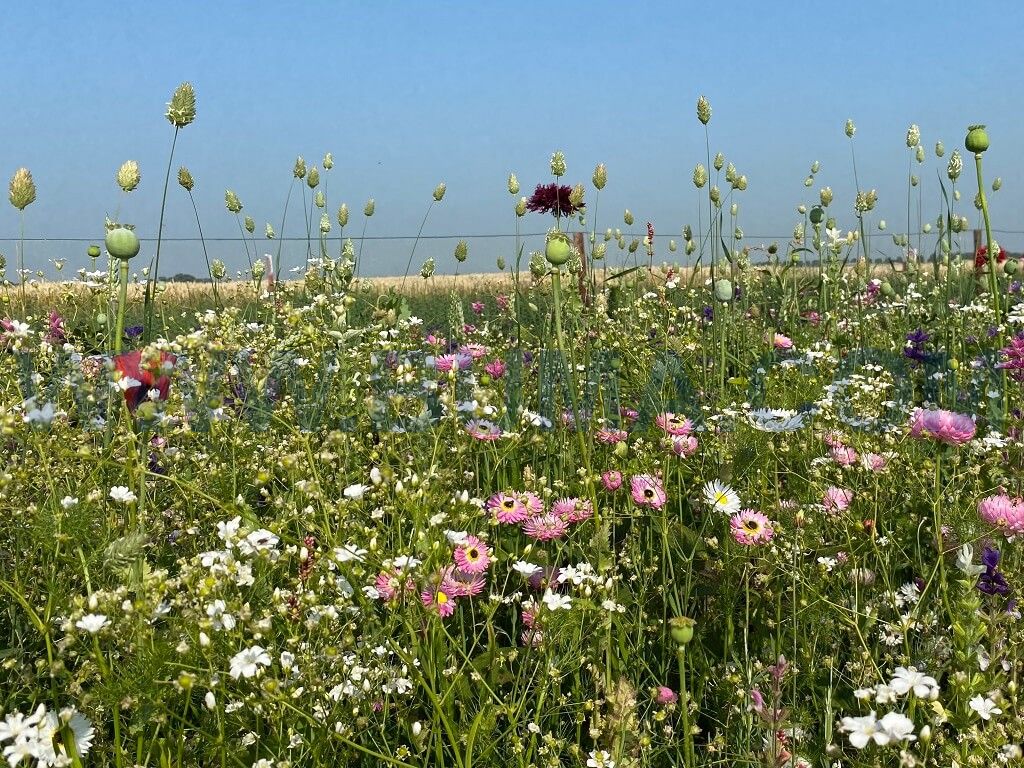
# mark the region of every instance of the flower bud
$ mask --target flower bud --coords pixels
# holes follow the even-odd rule
[[[243,207],[236,193],[231,190],[227,190],[225,193],[225,203],[227,210],[236,214],[240,212]]]
[[[677,244],[675,240],[670,238],[669,243],[669,251],[672,252],[676,252],[677,248]]]
[[[601,163],[596,166],[592,177],[592,181],[596,189],[600,191],[605,187],[607,180],[607,172],[605,164]]]
[[[129,160],[122,164],[117,173],[117,182],[124,192],[128,193],[136,189],[141,180],[141,176],[138,164],[135,160]]]
[[[433,194],[433,198],[435,202],[440,202],[443,198],[445,194],[446,190],[446,186],[444,182],[440,182],[435,188]]]
[[[971,125],[968,129],[968,133],[965,142],[965,148],[970,152],[976,154],[980,154],[986,151],[989,147],[989,139],[984,125]]]
[[[315,165],[314,167],[310,168],[306,177],[306,182],[310,189],[314,189],[319,185],[320,179],[320,174],[319,170]]]
[[[180,167],[178,173],[178,184],[187,191],[191,192],[194,187],[194,180],[189,170],[185,167]]]
[[[517,178],[515,173],[510,173],[508,179],[507,187],[510,194],[514,195],[518,194],[520,190],[520,186]]]
[[[349,210],[347,204],[342,203],[339,208],[337,214],[337,220],[340,226],[343,227],[347,226],[349,219]]]
[[[375,200],[371,197],[367,202],[364,208],[364,216],[369,217],[373,217],[375,210]]]
[[[797,206],[797,211],[800,215],[804,215],[807,213],[807,209],[806,205],[802,204],[801,204]]]
[[[937,141],[935,147],[935,153],[938,158],[942,158],[945,154],[945,150],[944,145],[942,141]]]
[[[631,226],[634,222],[634,217],[630,210],[626,209],[624,213],[624,222],[627,226]]]
[[[99,257],[101,254],[101,250],[99,246],[94,244],[90,244],[87,249],[87,254],[89,257],[94,259]]]
[[[845,132],[848,137],[852,139],[855,135],[856,129],[855,125],[852,119],[848,119],[845,124]]]
[[[19,210],[23,210],[36,199],[36,187],[30,171],[24,167],[18,169],[13,176],[9,186],[9,199],[12,205]]]
[[[925,156],[925,151],[923,145],[919,144],[916,148],[915,153],[915,158],[918,163],[923,163]]]
[[[182,128],[192,123],[196,116],[196,102],[194,89],[191,83],[185,82],[178,86],[172,95],[172,99],[167,106],[166,118],[178,129]]]
[[[500,272],[506,270],[506,261],[504,256],[498,256],[496,261],[496,265]]]
[[[687,255],[691,255],[695,252],[696,248],[696,242],[693,240],[688,240],[686,246],[685,251]]]
[[[814,206],[810,211],[809,219],[812,224],[818,225],[823,221],[824,217],[824,210],[819,206]]]
[[[303,179],[306,174],[306,165],[304,160],[300,155],[295,162],[293,170],[293,176],[296,178]]]
[[[710,120],[712,115],[712,110],[709,102],[705,96],[701,95],[698,100],[696,110],[698,119],[702,124],[706,126]]]
[[[698,163],[693,172],[693,182],[698,189],[703,188],[708,180],[708,173],[706,168],[702,164]]]
[[[254,219],[250,215],[246,215],[244,219],[244,226],[247,232],[251,234],[254,233],[255,227],[255,223]]]
[[[456,260],[460,263],[465,262],[468,256],[468,245],[465,240],[460,240],[455,247],[454,254]]]
[[[566,164],[564,154],[559,150],[552,154],[550,165],[550,169],[553,176],[560,177],[564,175],[566,171]]]

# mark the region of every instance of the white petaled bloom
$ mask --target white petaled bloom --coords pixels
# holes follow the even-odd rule
[[[352,543],[334,549],[334,554],[335,558],[339,563],[343,563],[355,560],[356,561],[362,562],[368,551]]]
[[[211,624],[214,630],[232,630],[236,625],[236,621],[233,615],[226,612],[226,605],[223,600],[218,599],[206,606],[206,612],[211,621]]]
[[[52,403],[48,402],[41,407],[37,407],[33,406],[30,410],[26,412],[23,418],[24,422],[32,425],[49,426],[55,418],[55,409]]]
[[[610,753],[604,750],[597,750],[589,752],[589,757],[586,764],[588,768],[615,768],[616,764]]]
[[[241,677],[249,678],[258,674],[261,666],[265,667],[271,665],[271,658],[264,648],[257,645],[239,652],[231,659],[229,673],[232,678],[237,679]]]
[[[343,491],[343,497],[353,500],[360,500],[368,489],[370,487],[359,483],[347,486]]]
[[[776,433],[795,431],[803,427],[805,423],[805,414],[790,410],[772,409],[759,409],[748,414],[748,422],[756,429],[767,432]]]
[[[60,502],[63,509],[69,509],[77,505],[79,501],[77,497],[65,496]]]
[[[68,713],[67,711],[63,712],[61,716],[65,721],[72,734],[74,741],[76,750],[80,756],[85,756],[91,747],[95,734],[95,729],[90,721],[83,715],[76,711],[72,710],[69,717],[65,717]]]
[[[136,501],[137,499],[136,495],[128,488],[124,486],[115,486],[110,489],[109,496],[113,501],[115,501],[126,504],[130,504]]]
[[[972,698],[969,703],[971,709],[977,713],[981,719],[988,721],[995,714],[1001,714],[1002,710],[997,706],[995,701],[988,697],[984,697],[979,694]]]
[[[107,616],[100,614],[87,614],[77,621],[75,625],[78,628],[88,632],[91,634],[95,634],[105,627],[109,622]]]
[[[540,569],[540,566],[530,563],[526,561],[520,560],[513,565],[513,569],[528,579],[530,577]]]
[[[876,743],[884,745],[889,742],[888,736],[879,727],[875,712],[871,711],[869,715],[858,717],[843,717],[839,728],[843,732],[848,733],[851,745],[858,749],[864,749],[873,739]]]
[[[898,695],[906,695],[911,691],[920,699],[933,699],[937,697],[939,688],[937,681],[934,677],[926,675],[919,671],[913,666],[906,668],[901,666],[896,668],[890,686]]]
[[[570,596],[552,592],[549,588],[545,593],[542,599],[547,609],[551,611],[560,610],[570,610],[572,603]]]
[[[986,571],[985,566],[979,564],[977,565],[973,564],[974,551],[973,546],[969,543],[964,543],[957,554],[956,563],[957,568],[970,577],[976,576]]]
[[[912,741],[916,739],[913,733],[914,729],[914,724],[906,715],[896,712],[890,712],[883,717],[879,722],[880,727],[892,741],[898,742],[903,741]]]
[[[257,552],[273,550],[279,542],[279,537],[265,529],[259,529],[248,534],[243,541],[245,545],[240,547],[244,554],[249,554],[253,551]]]
[[[41,704],[36,712],[26,717],[19,712],[8,713],[4,721],[0,723],[0,742],[9,740],[18,741],[29,737],[35,729],[45,712],[45,707]]]
[[[716,511],[730,515],[738,513],[741,507],[740,499],[737,493],[730,487],[717,480],[706,483],[702,490],[705,501]]]

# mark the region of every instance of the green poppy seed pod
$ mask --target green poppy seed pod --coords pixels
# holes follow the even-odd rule
[[[701,95],[698,99],[696,107],[696,111],[698,119],[703,125],[707,125],[711,119],[712,111],[709,101],[705,96]]]
[[[944,145],[942,141],[937,141],[935,145],[935,153],[938,158],[942,158],[945,153],[945,149]]]
[[[640,242],[638,238],[633,238],[628,247],[628,252],[632,254],[636,252],[639,248]]]
[[[550,164],[550,169],[553,176],[560,177],[566,173],[566,166],[565,157],[562,151],[557,151],[552,154]]]
[[[36,187],[30,171],[26,168],[22,167],[17,170],[13,176],[9,185],[9,200],[14,207],[20,210],[24,210],[29,205],[36,199]]]
[[[628,226],[633,225],[634,221],[634,217],[630,210],[626,209],[624,213],[624,223]]]
[[[814,206],[810,211],[809,218],[812,224],[818,225],[823,221],[824,217],[824,210],[819,206]]]
[[[734,182],[734,188],[740,191],[745,191],[748,186],[748,180],[745,175],[741,174]]]
[[[196,116],[196,101],[194,88],[190,82],[184,82],[173,92],[171,100],[167,106],[166,118],[178,129],[185,127],[193,122]]]
[[[227,190],[225,193],[225,203],[227,210],[236,214],[240,212],[243,207],[241,202],[236,193],[231,190]]]
[[[672,252],[676,252],[677,248],[677,244],[675,240],[674,239],[670,239],[669,244],[669,251]]]
[[[891,298],[895,295],[895,291],[892,285],[887,281],[882,281],[880,288],[882,295],[887,298]]]
[[[321,234],[328,234],[331,230],[331,223],[328,215],[325,212],[321,214],[320,229]]]
[[[682,234],[685,240],[688,241],[692,239],[692,227],[688,224],[684,226]]]
[[[247,232],[251,234],[254,233],[255,227],[255,223],[254,219],[250,215],[246,215],[244,219],[244,226]]]
[[[446,191],[446,185],[444,182],[440,182],[435,188],[433,192],[433,198],[435,202],[440,202],[444,198]]]
[[[324,208],[326,203],[325,196],[322,190],[317,190],[314,196],[314,204],[317,208],[322,209]]]
[[[332,152],[327,152],[324,157],[322,164],[325,170],[328,171],[332,169],[334,164]]]
[[[527,204],[527,200],[525,197],[521,197],[517,203],[516,202],[515,211],[517,217],[521,217],[525,215]]]
[[[833,200],[833,192],[831,188],[826,186],[820,190],[819,195],[821,206],[827,208]]]
[[[738,215],[739,209],[738,203],[733,202],[730,207],[730,215],[734,216]]]
[[[912,174],[910,177],[910,183],[912,187],[914,187],[918,186],[919,182],[919,178],[916,174]]]
[[[582,207],[584,203],[585,187],[581,184],[575,185],[570,193],[569,201],[574,207],[578,209]]]
[[[686,244],[685,252],[687,255],[691,255],[695,252],[696,248],[696,242],[693,240],[689,240]]]
[[[337,214],[337,220],[340,226],[343,227],[347,226],[349,219],[349,210],[347,204],[343,203],[339,207]]]
[[[128,193],[136,189],[141,180],[141,176],[138,164],[135,160],[129,160],[122,164],[119,169],[116,176],[117,182],[124,192]]]
[[[707,170],[702,164],[698,163],[695,168],[693,174],[693,182],[698,189],[703,188],[708,180],[708,174]]]
[[[189,170],[185,167],[180,167],[178,173],[178,184],[187,191],[191,192],[194,187],[194,180]]]
[[[605,164],[601,163],[596,166],[592,178],[593,184],[598,191],[603,190],[607,182],[607,172]]]
[[[94,259],[99,257],[101,254],[101,250],[99,246],[94,244],[90,244],[87,249],[87,254],[89,257]]]
[[[140,241],[132,226],[109,223],[105,238],[105,245],[108,252],[111,256],[125,261],[129,260],[138,254],[140,250]]]
[[[212,277],[217,280],[223,279],[226,275],[227,271],[225,263],[219,259],[215,259],[211,262],[210,269]]]
[[[268,239],[275,239],[275,232],[271,224],[268,222],[265,226],[265,237]]]
[[[919,144],[915,150],[915,158],[918,163],[923,163],[925,156],[925,151],[923,145]]]
[[[306,182],[310,189],[314,189],[319,185],[320,179],[320,174],[319,170],[315,165],[314,167],[310,168],[306,177]]]
[[[568,236],[564,233],[558,230],[551,230],[547,235],[544,256],[549,263],[554,266],[560,266],[565,264],[571,255],[572,251],[571,242]]]
[[[732,300],[734,295],[734,290],[731,281],[724,278],[715,281],[713,292],[716,299],[722,303],[726,303]]]
[[[364,208],[364,216],[369,217],[373,217],[375,210],[375,200],[371,197],[367,202]]]
[[[300,156],[298,156],[293,167],[293,176],[296,178],[303,179],[306,174],[306,165],[304,159]]]
[[[856,129],[855,125],[852,119],[848,119],[845,124],[845,132],[848,137],[852,139],[855,135]]]
[[[715,156],[713,161],[713,165],[716,171],[721,171],[721,170],[725,163],[725,159],[724,155],[719,151]]]
[[[496,265],[500,272],[506,270],[506,259],[502,256],[498,256],[496,261]]]
[[[426,280],[434,274],[435,266],[435,260],[431,257],[426,259],[421,267],[420,272],[421,277]]]
[[[920,143],[920,127],[916,124],[911,124],[906,135],[906,143],[908,148],[916,148]]]
[[[729,162],[726,167],[725,175],[726,181],[731,182],[736,178],[737,174],[736,169],[733,163]]]
[[[721,199],[721,194],[719,189],[717,185],[713,185],[709,191],[709,198],[716,206],[720,205]]]
[[[962,159],[959,150],[955,150],[951,153],[951,157],[947,167],[947,176],[952,181],[956,181],[962,173],[963,166]]]
[[[468,256],[468,245],[465,240],[460,240],[455,247],[454,254],[456,260],[460,263],[465,262]]]
[[[515,173],[510,173],[508,177],[507,188],[511,195],[517,195],[520,190],[520,185],[517,178]]]
[[[965,148],[970,152],[977,154],[984,153],[989,147],[989,139],[984,125],[971,125],[968,129],[968,133],[965,140]]]
[[[1002,181],[1001,177],[996,177],[992,183],[992,191],[994,192],[999,191],[1002,185]]]
[[[1018,273],[1019,269],[1019,262],[1013,259],[1009,259],[1003,264],[1004,271],[1007,275],[1012,276]]]

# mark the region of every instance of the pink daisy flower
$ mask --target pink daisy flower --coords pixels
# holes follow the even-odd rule
[[[518,524],[527,518],[530,513],[522,500],[509,493],[498,493],[491,496],[486,503],[486,508],[494,514],[499,522],[505,524]]]
[[[610,445],[626,441],[628,437],[626,430],[611,428],[601,428],[595,434],[595,439],[600,443]]]
[[[859,457],[855,450],[847,446],[839,445],[831,448],[831,454],[834,461],[841,466],[846,467],[854,465],[858,461]]]
[[[861,462],[865,469],[874,472],[881,472],[887,466],[888,460],[883,456],[876,453],[866,453],[861,456]]]
[[[1024,533],[1024,502],[1020,499],[1012,499],[1003,492],[980,500],[978,504],[978,513],[982,520],[991,525],[1003,529],[1008,535]]]
[[[688,418],[680,416],[670,412],[666,412],[658,415],[656,418],[656,425],[668,434],[674,436],[684,436],[689,435],[693,427],[692,423]]]
[[[688,458],[696,452],[698,447],[698,441],[693,435],[686,435],[684,436],[673,436],[671,440],[671,448],[674,454],[681,458]]]
[[[397,575],[386,571],[381,571],[377,576],[374,583],[374,587],[380,599],[386,602],[395,599],[398,593],[400,586],[400,582]]]
[[[639,418],[639,412],[635,409],[623,407],[620,407],[619,411],[620,417],[631,423],[635,423]]]
[[[590,500],[582,500],[576,497],[561,499],[553,503],[551,510],[552,514],[558,515],[568,523],[578,523],[588,519],[593,516],[593,508]]]
[[[793,342],[789,337],[780,333],[774,333],[769,339],[775,349],[781,351],[791,350],[793,347]]]
[[[826,510],[834,512],[840,512],[848,508],[853,498],[853,493],[851,490],[830,486],[826,491],[823,498],[823,504]]]
[[[910,434],[914,438],[928,437],[949,445],[957,446],[967,443],[975,436],[976,426],[973,420],[969,415],[956,413],[946,410],[929,410],[917,409],[912,418]]]
[[[482,592],[486,583],[484,575],[480,573],[472,573],[450,566],[444,572],[441,584],[441,589],[454,598],[469,597],[476,596]]]
[[[773,523],[764,514],[752,509],[745,509],[730,518],[730,532],[734,540],[741,545],[750,546],[766,543],[774,537]]]
[[[501,428],[492,422],[482,419],[473,419],[466,423],[465,427],[465,431],[476,440],[485,441],[494,441],[500,439],[502,435]]]
[[[617,490],[622,486],[623,478],[621,472],[613,470],[602,472],[601,479],[602,485],[607,491],[612,492]]]
[[[667,503],[667,497],[660,479],[650,474],[632,476],[630,482],[630,489],[633,500],[640,506],[649,506],[656,509],[662,508]]]
[[[487,355],[489,351],[486,346],[476,343],[468,343],[460,346],[457,352],[463,355],[467,355],[474,360],[479,359]]]
[[[449,354],[441,355],[435,358],[435,368],[440,371],[445,372],[464,370],[471,367],[472,359],[469,355],[461,353]]]
[[[544,504],[540,497],[535,493],[531,491],[527,491],[520,494],[519,499],[527,509],[530,515],[536,516],[544,514]]]
[[[443,584],[433,589],[424,590],[421,594],[421,601],[423,605],[429,611],[443,618],[451,617],[455,610],[455,601],[454,597],[444,590]]]
[[[524,534],[538,541],[548,541],[563,537],[568,532],[568,523],[559,516],[552,514],[547,514],[529,518],[521,525]]]
[[[472,535],[467,537],[465,541],[456,548],[453,554],[453,558],[460,570],[468,574],[477,574],[485,572],[489,566],[491,561],[490,557],[491,552],[487,545],[477,537]]]

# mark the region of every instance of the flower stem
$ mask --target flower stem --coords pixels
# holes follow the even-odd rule
[[[145,336],[147,340],[152,338],[153,304],[155,300],[155,291],[159,273],[159,262],[162,239],[162,233],[170,173],[173,162],[173,157],[179,129],[176,125],[173,138],[165,177],[158,228],[155,260],[152,273],[147,282],[144,301],[144,326]],[[117,344],[121,344],[119,338]]]
[[[119,296],[114,344],[114,349],[115,353],[120,353],[122,349],[122,342],[124,334],[124,321],[127,305],[127,291],[129,264],[128,259],[120,259],[119,278]]]

